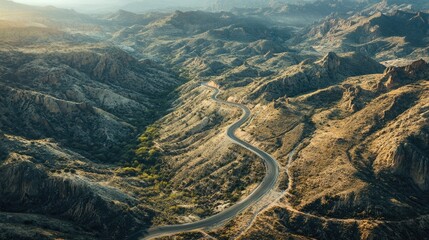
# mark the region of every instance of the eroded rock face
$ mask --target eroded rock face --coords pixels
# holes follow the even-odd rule
[[[7,159],[0,164],[0,210],[8,212],[23,212],[37,214],[42,214],[59,217],[63,219],[69,219],[81,226],[90,231],[97,231],[107,238],[113,238],[117,239],[128,234],[127,229],[145,225],[140,220],[132,216],[128,209],[136,204],[135,200],[114,189],[95,184],[91,184],[81,176],[66,176],[55,173],[49,173],[44,165],[35,163],[33,158],[15,153],[10,153]],[[122,205],[116,205],[115,202],[122,202]]]
[[[392,168],[395,173],[400,174],[411,177],[414,183],[421,189],[425,191],[429,191],[429,158],[424,151],[427,151],[429,145],[428,136],[426,133],[426,138],[421,142],[423,149],[419,148],[418,146],[408,142],[404,143],[399,146],[391,157],[392,163]]]
[[[33,54],[17,51],[7,51],[3,50],[0,59],[0,78],[2,94],[0,98],[0,108],[3,114],[0,118],[0,127],[8,133],[34,139],[47,138],[53,138],[69,147],[79,150],[82,154],[95,160],[110,161],[114,160],[124,146],[138,134],[140,128],[152,121],[163,107],[159,100],[159,96],[169,93],[179,82],[174,76],[155,64],[147,61],[140,62],[122,50],[113,47],[91,46],[83,45],[72,51],[51,51],[47,53]]]
[[[377,173],[384,173],[389,172],[412,180],[412,181],[417,187],[423,191],[429,191],[429,133],[428,129],[420,125],[421,129],[420,129],[409,136],[404,138],[396,137],[388,141],[389,144],[385,144],[383,148],[381,148],[374,164],[374,167]],[[422,117],[422,121],[429,122],[428,118]]]
[[[341,59],[335,53],[331,52],[329,52],[320,62],[323,67],[325,67],[329,71],[333,72],[337,71],[341,64]]]
[[[418,60],[409,65],[402,67],[387,67],[384,73],[385,85],[386,88],[391,89],[395,88],[409,82],[429,78],[429,64],[422,60]]]
[[[351,112],[355,112],[361,109],[363,104],[359,101],[359,96],[362,90],[358,85],[358,87],[350,86],[345,86],[347,87],[344,92],[342,102],[343,102],[342,107],[347,110]]]
[[[3,94],[0,103],[0,108],[4,115],[0,119],[4,131],[18,135],[36,139],[52,137],[65,144],[86,151],[91,151],[92,147],[101,149],[111,147],[120,142],[125,141],[131,137],[136,130],[133,126],[124,122],[112,115],[102,110],[89,105],[88,103],[79,103],[66,101],[35,92],[15,89],[2,86],[0,88]]]

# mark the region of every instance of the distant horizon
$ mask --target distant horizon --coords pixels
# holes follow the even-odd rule
[[[82,0],[63,0],[59,1],[51,0],[10,0],[17,3],[38,6],[52,6],[60,8],[74,9],[74,10],[82,12],[97,12],[104,11],[104,12],[120,10],[121,9],[129,11],[136,11],[134,12],[153,10],[159,9],[184,8],[197,8],[201,9],[208,6],[211,1],[204,1],[190,0],[177,2],[172,0],[112,0],[108,1],[96,0],[90,1],[90,2]],[[134,7],[140,5],[142,6],[137,8]]]
[[[169,10],[173,9],[178,10],[188,9],[201,10],[209,9],[217,4],[217,1],[213,0],[184,0],[180,1],[172,0],[111,0],[107,1],[99,0],[88,1],[84,0],[10,0],[10,1],[23,4],[38,6],[53,6],[59,8],[73,9],[83,13],[89,13],[112,12],[120,9],[133,12],[142,12],[158,10]],[[255,0],[247,2],[250,4],[270,4],[272,1],[258,0]],[[228,1],[227,4],[229,7],[242,6],[241,2],[239,0],[235,1]],[[280,2],[288,2],[292,3],[314,1],[312,0],[276,0]]]

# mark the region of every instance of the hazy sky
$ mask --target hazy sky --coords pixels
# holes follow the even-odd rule
[[[89,0],[91,1],[85,0],[15,0],[15,2],[26,3],[24,4],[44,5],[79,5],[91,3],[92,4],[115,4],[122,3],[131,2],[133,1],[121,0]]]
[[[102,5],[117,6],[125,4],[129,2],[132,2],[132,0],[13,0],[16,2],[32,5],[51,5],[61,7],[71,7],[75,6],[92,5]]]
[[[81,6],[85,5],[114,6],[123,6],[129,4],[129,3],[142,2],[149,5],[160,4],[175,5],[179,6],[188,5],[200,5],[200,3],[207,3],[207,0],[15,0],[13,1],[32,5],[43,5],[66,6]]]
[[[144,6],[149,9],[153,9],[173,7],[200,7],[214,0],[13,0],[16,2],[32,5],[44,5],[42,6],[51,5],[63,8],[73,8],[80,11],[88,12],[100,10],[113,10],[121,8],[132,8],[128,10],[132,10],[133,6]],[[141,4],[135,5],[127,5],[138,2]]]
[[[213,0],[13,0],[16,2],[33,5],[51,5],[62,8],[72,8],[81,12],[114,11],[120,9],[124,9],[130,11],[142,11],[160,9],[173,8],[177,9],[186,8],[203,9],[212,6],[217,1]],[[271,0],[224,0],[225,3],[241,6],[242,2],[259,2],[268,4]],[[310,0],[274,0],[281,2],[297,2],[308,1]]]

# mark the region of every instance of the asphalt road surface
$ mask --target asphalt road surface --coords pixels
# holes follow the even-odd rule
[[[211,98],[218,103],[240,108],[243,112],[242,117],[228,128],[226,134],[233,142],[251,151],[263,159],[266,170],[266,174],[263,180],[257,188],[246,198],[232,206],[217,214],[193,223],[182,224],[156,227],[136,233],[130,239],[152,239],[158,237],[167,236],[185,232],[189,232],[199,230],[208,229],[219,226],[224,223],[230,220],[255,203],[259,200],[271,190],[273,189],[278,178],[279,174],[279,166],[276,160],[267,153],[260,149],[236,137],[234,133],[238,129],[249,119],[251,112],[247,107],[241,104],[224,101],[217,98],[220,91],[219,89],[209,86],[205,82],[203,85],[214,90],[214,92]]]

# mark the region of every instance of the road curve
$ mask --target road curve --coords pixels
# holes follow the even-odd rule
[[[235,143],[251,151],[263,159],[266,170],[266,174],[263,180],[257,188],[246,198],[227,209],[217,214],[199,221],[191,223],[165,226],[161,226],[138,232],[129,239],[152,239],[158,237],[166,236],[180,233],[206,229],[218,226],[236,216],[256,202],[271,190],[273,189],[278,178],[279,174],[279,166],[276,160],[267,153],[252,145],[238,138],[234,133],[239,128],[249,119],[251,112],[247,107],[241,104],[226,101],[216,98],[221,91],[204,83],[202,85],[215,90],[211,98],[215,101],[219,103],[235,107],[242,109],[243,113],[241,118],[227,129],[227,136]]]

